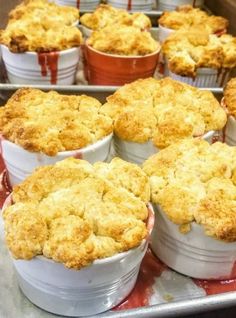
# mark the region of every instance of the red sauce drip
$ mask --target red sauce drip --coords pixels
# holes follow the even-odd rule
[[[226,125],[225,125],[222,131],[222,142],[225,143],[226,135]]]
[[[132,8],[132,0],[128,0],[127,10],[131,10]]]
[[[46,53],[38,53],[38,62],[41,67],[41,75],[43,76],[47,76],[47,72],[46,57]]]
[[[80,0],[77,0],[77,7],[79,10],[80,6]]]
[[[51,75],[50,80],[51,84],[57,84],[58,65],[59,52],[50,52],[48,53],[38,53],[38,62],[41,67],[41,75],[43,76],[47,76],[47,70],[49,70]]]
[[[146,254],[141,265],[136,285],[130,295],[119,305],[112,310],[121,310],[134,308],[141,307],[149,305],[149,300],[151,296],[154,292],[152,287],[155,282],[155,277],[159,277],[162,274],[163,270],[167,268],[165,265],[154,256],[150,249],[149,249]]]
[[[78,152],[72,156],[75,158],[78,159],[83,159],[82,153]]]
[[[228,292],[235,291],[236,289],[236,278],[232,279],[224,280],[203,280],[193,279],[196,285],[204,289],[205,290],[207,295],[211,295]],[[232,270],[231,275],[232,277],[236,277],[236,261]]]

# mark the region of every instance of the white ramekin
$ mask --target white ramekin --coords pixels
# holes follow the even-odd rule
[[[85,38],[89,38],[91,35],[93,31],[93,30],[81,24],[82,28],[81,29],[82,33]]]
[[[204,3],[204,0],[156,0],[157,5],[157,9],[161,11],[171,11],[175,10],[177,6],[186,5],[192,5],[195,7],[202,7]]]
[[[2,56],[4,63],[6,67],[7,75],[10,83],[17,84],[44,84],[46,85],[51,84],[66,85],[70,85],[74,83],[76,70],[79,59],[79,47],[77,47],[62,51],[49,53],[45,53],[45,58],[43,61],[43,66],[40,65],[39,58],[39,54],[35,52],[17,53],[13,53],[5,46],[1,44],[2,52]],[[54,62],[53,70],[49,67],[47,54],[48,55],[52,54],[58,53],[58,60]]]
[[[25,260],[13,260],[14,266],[17,273],[18,282],[22,291],[28,299],[39,307],[49,312],[60,315],[73,317],[89,315],[94,315],[110,309],[118,304],[129,295],[136,282],[141,262],[146,252],[148,246],[148,242],[154,225],[154,212],[151,204],[148,205],[149,215],[147,223],[148,233],[147,238],[143,240],[139,246],[126,252],[120,253],[108,258],[94,261],[91,265],[80,270],[67,269],[62,263],[55,262],[42,256],[38,256],[29,261]],[[11,204],[11,196],[9,196],[3,206],[3,210]]]
[[[220,73],[218,69],[207,68],[200,68],[197,70],[197,74],[195,78],[182,76],[178,75],[174,73],[169,70],[169,75],[172,79],[177,80],[196,87],[209,88],[214,88],[223,87],[227,82],[229,80],[230,72],[229,70],[222,70]]]
[[[100,0],[55,0],[55,3],[59,5],[65,6],[69,6],[76,7],[82,11],[93,10],[97,7],[100,2]]]
[[[107,0],[107,3],[112,6],[118,8],[135,11],[140,11],[140,12],[144,11],[148,11],[152,10],[153,4],[153,0]]]
[[[223,141],[227,144],[231,146],[236,146],[236,119],[232,116],[228,116],[226,125],[224,129],[223,130]]]
[[[163,43],[169,35],[175,31],[175,30],[165,27],[160,24],[159,25],[159,39],[160,43]]]
[[[91,163],[99,161],[105,161],[109,154],[112,137],[112,134],[111,134],[93,144],[78,150],[59,152],[56,156],[52,157],[46,155],[41,153],[30,152],[15,144],[7,140],[3,139],[1,140],[2,156],[8,172],[11,185],[15,185],[21,182],[29,175],[33,172],[36,167],[41,166],[53,164],[64,159],[69,157],[73,157],[86,160]]]
[[[116,155],[126,161],[138,164],[141,164],[151,156],[159,151],[159,149],[152,144],[154,143],[150,140],[147,142],[143,143],[139,143],[128,141],[123,140],[118,137],[114,134],[114,148]],[[212,143],[212,138],[215,132],[213,131],[209,131],[202,136],[202,138],[210,143]]]
[[[180,233],[179,226],[170,221],[159,206],[154,206],[155,212],[155,223],[151,238],[151,248],[158,258],[171,268],[180,273],[194,278],[203,279],[228,279],[232,278],[234,264],[236,260],[236,242],[228,243],[215,239],[204,234],[204,228],[192,221],[191,227],[191,231],[185,234]]]

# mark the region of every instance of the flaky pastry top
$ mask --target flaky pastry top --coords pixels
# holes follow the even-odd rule
[[[148,216],[147,204],[150,196],[150,191],[148,179],[144,172],[138,166],[125,162],[118,158],[113,159],[111,163],[98,163],[93,166],[86,161],[70,158],[49,166],[40,167],[22,183],[13,189],[13,204],[5,209],[3,213],[6,242],[13,256],[17,259],[31,259],[39,254],[64,264],[68,268],[79,269],[91,264],[94,260],[111,256],[117,253],[123,252],[138,246],[147,235],[146,221]]]
[[[152,38],[151,34],[147,31],[142,31],[138,28],[132,26],[114,25],[112,27],[108,26],[93,32],[91,36],[88,39],[86,43],[90,46],[99,51],[109,54],[113,54],[127,56],[144,56],[156,52],[160,51],[160,44]]]
[[[173,73],[184,76],[196,77],[197,68],[211,68],[215,69],[228,68],[232,68],[236,67],[236,38],[228,34],[225,34],[219,37],[208,33],[199,27],[198,29],[193,28],[187,31],[183,30],[176,31],[165,40],[162,47],[163,53],[165,54],[168,61],[168,67]]]
[[[36,152],[41,152],[50,156],[54,156],[61,151],[74,150],[82,148],[95,142],[102,139],[113,132],[112,120],[107,116],[100,112],[101,107],[101,103],[94,98],[84,95],[77,96],[71,95],[63,95],[53,91],[46,93],[37,89],[23,88],[17,91],[8,101],[5,106],[0,108],[0,132],[4,138],[20,146],[29,151]]]
[[[152,78],[140,79],[132,83],[119,88],[115,93],[107,98],[107,103],[102,106],[101,111],[112,118],[114,122],[114,131],[117,136],[123,140],[142,143],[152,140],[155,146],[161,149],[166,147],[182,139],[200,136],[209,131],[223,128],[227,119],[226,114],[211,92],[202,90],[180,82],[167,78],[160,80]]]
[[[229,115],[236,117],[236,78],[232,78],[227,84],[225,88],[224,89],[224,105],[222,106],[225,106]]]
[[[87,13],[83,15],[80,19],[81,24],[93,30],[97,30],[105,27],[110,25],[112,33],[113,29],[113,25],[118,24],[137,27],[141,29],[147,29],[151,27],[151,22],[149,18],[142,13],[137,12],[131,14],[125,10],[115,8],[109,5],[100,4],[93,13]]]
[[[20,5],[10,13],[10,19],[5,29],[6,30],[0,30],[0,43],[8,47],[10,51],[14,53],[35,52],[43,52],[60,51],[79,46],[83,41],[82,35],[80,31],[77,27],[72,25],[79,18],[79,13],[77,9],[68,7],[61,7],[43,0],[37,0],[35,1],[31,0]]]
[[[50,2],[46,0],[25,0],[11,11],[8,16],[11,23],[16,20],[24,20],[28,19],[35,22],[39,22],[43,19],[51,20],[51,22],[59,22],[66,25],[71,25],[79,20],[79,10],[76,8],[68,6],[60,6],[54,3],[55,2]]]
[[[184,228],[191,229],[191,223],[194,222],[203,226],[206,235],[228,242],[236,241],[236,147],[231,147],[225,144],[219,142],[209,145],[206,141],[202,140],[191,139],[182,141],[163,150],[148,159],[143,165],[143,169],[150,178],[151,194],[151,200],[160,206],[170,220],[176,224],[180,225],[180,230]]]
[[[164,12],[158,21],[160,25],[171,29],[178,30],[182,28],[184,29],[188,29],[192,27],[204,27],[208,32],[213,33],[217,33],[220,31],[226,31],[229,24],[228,20],[220,16],[210,15],[205,11],[198,8],[193,8],[191,5],[179,6],[176,11]]]

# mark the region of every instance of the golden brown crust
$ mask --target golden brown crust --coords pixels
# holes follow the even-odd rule
[[[202,27],[211,33],[215,33],[219,31],[226,30],[229,24],[228,20],[220,16],[216,16],[212,15],[210,16],[204,11],[198,8],[194,8],[188,5],[189,6],[181,6],[175,11],[168,12],[164,12],[158,21],[161,26],[175,30],[179,30],[180,28],[187,29],[191,27]]]
[[[111,26],[111,32],[114,30],[113,27],[114,24],[118,24],[137,27],[143,30],[151,28],[151,22],[149,18],[142,13],[138,13],[129,14],[126,10],[120,9],[115,8],[109,5],[100,4],[93,13],[87,13],[83,15],[80,19],[81,24],[93,30],[97,30],[105,27],[109,25]]]
[[[221,107],[211,92],[203,91],[185,84],[173,80],[169,78],[158,80],[151,78],[141,79],[126,85],[119,89],[112,95],[107,98],[107,103],[102,106],[101,111],[112,118],[114,121],[114,132],[121,139],[134,142],[143,143],[152,140],[155,146],[161,149],[182,139],[194,136],[201,136],[208,131],[222,129],[225,124],[227,119],[225,111]]]
[[[70,158],[50,166],[40,167],[20,185],[15,187],[13,193],[13,204],[4,211],[3,215],[5,223],[6,239],[9,248],[15,258],[28,259],[41,254],[56,261],[64,263],[69,268],[79,269],[90,264],[97,259],[107,257],[138,246],[147,234],[146,222],[148,215],[148,211],[146,205],[150,198],[148,178],[138,166],[125,162],[118,158],[113,159],[110,163],[97,163],[94,167],[85,161]]]
[[[232,78],[227,84],[224,90],[224,106],[226,106],[227,110],[228,113],[233,116],[236,117],[236,78]]]
[[[58,6],[45,0],[32,0],[30,1],[26,1],[18,6],[10,12],[9,18],[10,18],[9,22],[5,30],[0,30],[0,43],[8,47],[10,51],[14,53],[33,52],[41,52],[60,51],[79,46],[82,42],[82,34],[76,26],[71,26],[79,19],[79,11],[74,8]]]
[[[76,8],[68,6],[61,6],[57,5],[53,2],[50,2],[46,0],[25,0],[11,11],[8,16],[11,23],[16,20],[29,19],[36,21],[43,19],[51,20],[53,22],[59,22],[65,25],[71,25],[79,20],[79,10]]]
[[[116,25],[112,25],[112,31],[110,26],[98,30],[93,32],[89,39],[87,40],[87,44],[97,50],[104,53],[121,55],[128,56],[144,56],[156,52],[160,51],[160,44],[152,38],[151,34],[146,31],[142,31],[136,27],[130,26]]]
[[[150,179],[151,192],[152,202],[159,204],[170,220],[176,224],[181,225],[191,224],[191,222],[196,222],[204,227],[206,235],[228,242],[232,241],[236,241],[236,184],[235,180],[236,162],[236,147],[230,147],[219,142],[212,145],[203,140],[189,139],[170,146],[151,157],[144,163],[143,168]]]
[[[42,152],[52,157],[61,151],[75,150],[82,148],[99,140],[113,132],[112,121],[108,116],[100,113],[101,103],[94,98],[84,95],[76,96],[70,95],[63,95],[53,91],[46,93],[36,89],[24,88],[18,90],[8,101],[6,105],[0,109],[0,131],[3,137],[21,146],[25,149],[34,152]]]
[[[187,30],[179,30],[170,35],[164,42],[162,48],[164,54],[165,54],[168,61],[168,68],[174,73],[183,76],[195,77],[197,73],[198,68],[211,68],[215,69],[228,68],[234,68],[236,65],[236,38],[230,35],[223,35],[219,37],[208,33],[199,27],[198,29],[194,28]]]

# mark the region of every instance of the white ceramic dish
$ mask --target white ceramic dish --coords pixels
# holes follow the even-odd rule
[[[147,224],[148,232],[148,237],[142,241],[139,246],[126,252],[120,253],[108,258],[94,261],[91,265],[80,270],[67,269],[62,263],[55,262],[42,256],[38,256],[29,261],[23,260],[13,260],[14,266],[17,273],[18,282],[22,291],[28,299],[39,307],[54,314],[73,317],[81,316],[94,315],[105,311],[119,304],[132,290],[136,282],[141,262],[146,252],[150,235],[152,231],[154,223],[154,212],[152,206],[148,204],[149,215]],[[4,203],[3,210],[11,204],[11,196],[9,196]]]
[[[157,8],[157,10],[164,11],[171,11],[175,10],[177,6],[186,5],[192,5],[195,7],[202,7],[204,3],[204,0],[156,0]]]
[[[151,246],[154,253],[166,264],[171,268],[180,273],[194,278],[203,279],[231,279],[236,258],[236,242],[230,243],[226,243],[205,235],[204,232],[203,227],[193,222],[191,231],[186,234],[181,234],[179,231],[179,226],[170,221],[160,207],[155,206],[155,223],[151,239]]]
[[[93,30],[81,24],[82,28],[81,29],[83,36],[86,38],[90,37],[93,31]]]
[[[11,185],[15,185],[21,182],[30,174],[31,174],[36,167],[46,165],[53,164],[64,159],[69,157],[73,157],[86,160],[91,163],[99,161],[105,161],[109,154],[112,137],[112,134],[111,134],[93,144],[79,150],[59,152],[56,156],[50,157],[42,153],[38,153],[30,152],[15,144],[7,140],[3,139],[1,141],[2,156],[9,174],[9,177]]]
[[[205,68],[200,68],[197,70],[197,74],[194,79],[190,77],[186,77],[175,74],[169,70],[169,75],[172,79],[177,80],[196,87],[209,88],[215,88],[222,87],[226,84],[229,79],[230,71],[224,70],[223,69],[220,73],[217,69]]]
[[[223,141],[227,144],[231,146],[236,146],[236,119],[232,116],[228,116],[226,125],[223,131]]]
[[[153,0],[107,0],[107,3],[114,7],[125,9],[127,10],[138,11],[142,12],[143,11],[148,11],[152,10],[153,4]]]
[[[93,10],[97,7],[100,2],[100,0],[55,0],[55,3],[59,5],[65,6],[69,6],[76,7],[81,10],[85,11],[89,10]]]
[[[10,83],[15,84],[40,84],[47,85],[51,84],[66,85],[70,85],[74,83],[76,70],[79,59],[79,47],[73,48],[66,50],[57,52],[45,53],[28,52],[24,53],[14,53],[10,52],[6,46],[2,45],[2,56],[4,63],[6,67],[7,75]]]
[[[121,140],[120,138],[114,135],[114,148],[116,155],[125,160],[132,163],[141,164],[151,156],[159,151],[159,149],[153,145],[153,143],[151,140],[145,143],[139,143]],[[214,131],[210,131],[205,134],[204,133],[203,139],[204,139],[210,143],[212,143],[212,138],[214,134]]]
[[[174,30],[163,26],[160,23],[159,26],[159,39],[160,43],[163,43],[170,34],[174,32]]]

